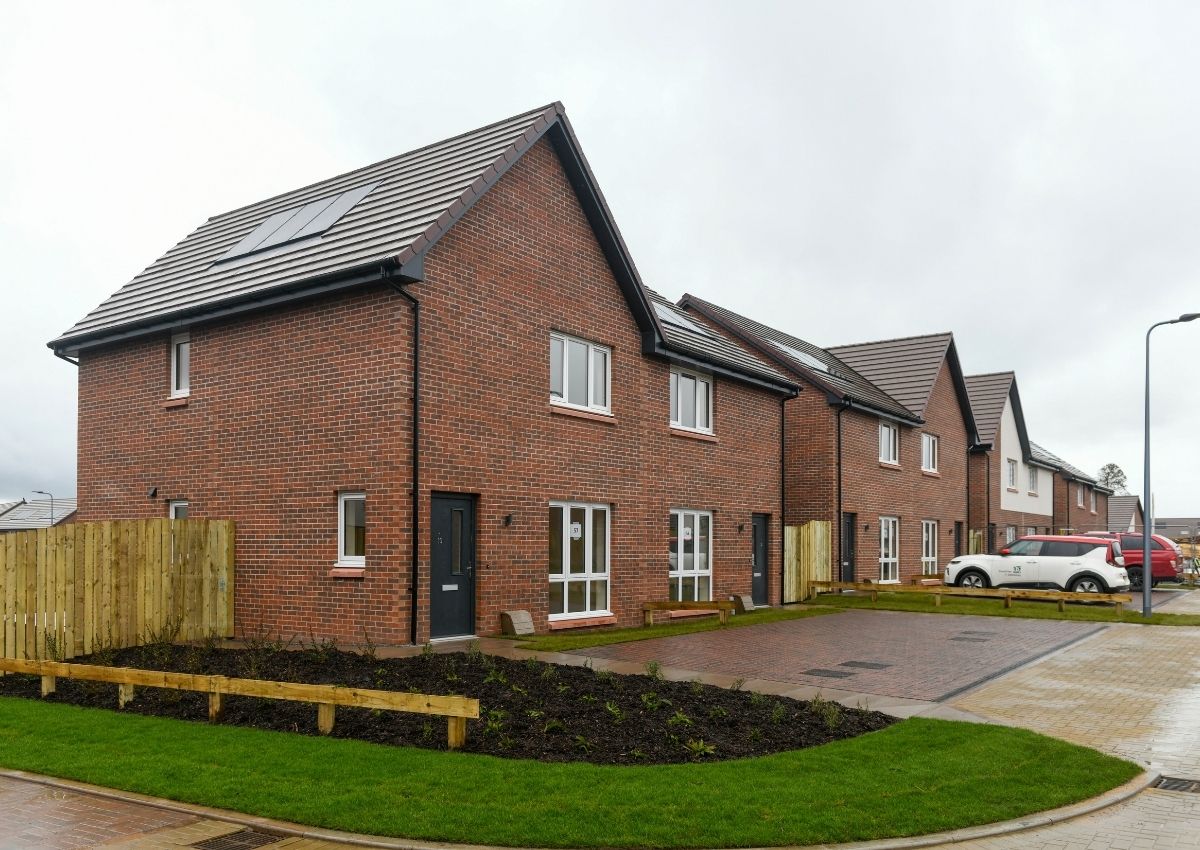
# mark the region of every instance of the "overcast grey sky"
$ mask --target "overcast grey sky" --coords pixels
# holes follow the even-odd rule
[[[1200,7],[1193,3],[759,2],[514,3],[286,2],[61,3],[0,1],[0,497],[28,496],[33,488],[74,495],[76,375],[44,346],[209,216],[555,100],[563,101],[646,282],[674,299],[688,290],[824,346],[952,329],[967,373],[1014,369],[1032,438],[1086,471],[1116,461],[1140,489],[1142,339],[1150,322],[1200,309],[1200,50]],[[1159,515],[1200,515],[1200,325],[1199,321],[1154,332],[1155,485]]]

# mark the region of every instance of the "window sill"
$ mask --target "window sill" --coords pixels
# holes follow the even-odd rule
[[[188,405],[189,400],[189,396],[182,396],[168,399],[162,403],[162,407],[166,409],[184,407]]]
[[[903,469],[899,463],[880,460],[878,465],[882,468],[900,471]]]
[[[674,426],[670,426],[670,432],[671,436],[682,438],[714,443],[718,443],[721,441],[715,435],[708,433],[690,430]]]
[[[332,578],[355,579],[361,579],[365,577],[365,567],[347,566],[335,566],[328,571],[328,576]]]
[[[1017,488],[1011,487],[1006,487],[1006,492],[1017,494],[1019,494],[1019,490]]]
[[[1039,494],[1035,491],[1027,491],[1027,495],[1031,497],[1037,497]]]
[[[593,627],[605,625],[614,625],[618,622],[614,614],[605,614],[596,616],[559,619],[551,619],[548,626],[552,630],[558,630]]]
[[[922,469],[920,473],[924,476],[932,478],[941,478],[940,472],[934,470],[930,470]]]
[[[610,425],[617,425],[617,420],[614,415],[582,410],[551,403],[550,402],[549,409],[552,414],[600,422]]]

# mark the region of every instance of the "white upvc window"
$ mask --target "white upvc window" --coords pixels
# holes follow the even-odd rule
[[[170,396],[175,399],[190,396],[190,333],[181,333],[171,336],[171,354],[170,358],[171,372],[171,387]]]
[[[670,374],[670,426],[712,434],[712,417],[713,397],[711,376],[698,372],[672,367]]]
[[[1007,487],[1015,489],[1017,486],[1018,468],[1017,461],[1013,459],[1007,459]]]
[[[922,433],[922,447],[921,470],[929,472],[938,472],[938,460],[939,438],[930,434]]]
[[[879,578],[880,582],[899,582],[899,520],[895,517],[880,517],[880,554],[879,559],[880,571]]]
[[[886,422],[879,422],[879,461],[886,463],[899,464],[899,426]]]
[[[679,509],[670,511],[669,528],[669,565],[670,601],[711,601],[712,554],[712,514],[707,512]]]
[[[1006,527],[1005,532],[1005,538],[1006,544],[1011,544],[1015,542],[1017,538],[1017,527],[1011,525]]]
[[[186,500],[172,500],[168,502],[168,517],[171,519],[188,519],[189,505]]]
[[[1035,467],[1029,467],[1028,472],[1028,489],[1030,493],[1036,494],[1038,492],[1039,480],[1038,469]]]
[[[938,571],[938,521],[922,520],[922,557],[921,562],[923,575],[936,575]]]
[[[337,565],[348,567],[365,567],[365,538],[366,534],[365,515],[365,493],[357,491],[345,491],[338,494],[338,554]]]
[[[1089,491],[1090,495],[1090,509],[1091,513],[1096,513],[1097,509],[1097,504],[1096,491],[1093,489]]]
[[[611,348],[552,331],[550,338],[550,402],[555,404],[604,413],[610,413]]]
[[[1077,507],[1084,507],[1084,498],[1085,490],[1084,485],[1081,483],[1077,485]]]
[[[571,502],[550,502],[549,507],[549,613],[551,621],[609,614],[610,511],[608,505]]]
[[[1033,526],[1027,526],[1025,529],[1025,534],[1028,536],[1037,535],[1037,528]]]

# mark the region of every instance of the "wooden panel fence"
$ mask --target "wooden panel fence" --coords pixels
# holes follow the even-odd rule
[[[212,634],[232,638],[235,547],[235,527],[231,520],[157,519],[65,524],[51,528],[0,534],[0,659],[67,660],[106,647],[127,647],[159,635],[185,640],[199,639]]]
[[[786,526],[785,531],[785,544],[783,602],[788,603],[805,601],[814,594],[809,584],[814,581],[829,581],[831,577],[831,523],[827,521],[813,521],[801,526]]]

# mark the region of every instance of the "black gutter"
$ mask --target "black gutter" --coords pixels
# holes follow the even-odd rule
[[[400,284],[393,279],[391,269],[384,267],[380,273],[384,281],[410,304],[413,320],[413,378],[411,448],[411,502],[412,506],[411,527],[410,606],[410,641],[414,647],[417,643],[419,561],[420,489],[420,302]]]
[[[78,360],[73,360],[58,350],[54,350],[53,352],[55,356],[77,367],[79,366]]]
[[[646,340],[643,336],[643,353],[664,358],[671,362],[717,375],[749,385],[783,394],[787,397],[795,397],[799,391],[794,385],[756,377],[750,373],[738,371],[731,368],[683,354],[668,348],[663,343],[656,343],[652,347],[645,344]]]

